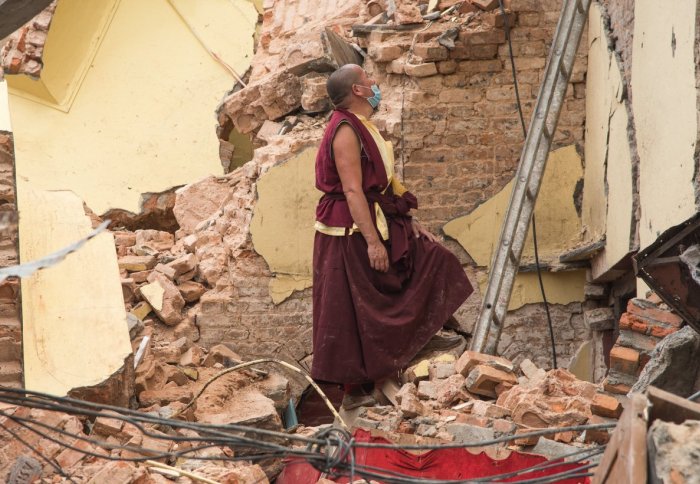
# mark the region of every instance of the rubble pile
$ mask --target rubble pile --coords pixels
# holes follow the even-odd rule
[[[361,409],[354,419],[354,426],[397,434],[408,434],[450,442],[485,442],[495,438],[518,435],[539,429],[614,422],[622,411],[621,403],[614,397],[601,391],[597,385],[579,380],[566,370],[560,369],[547,371],[538,368],[527,359],[522,362],[518,372],[512,362],[504,358],[467,351],[457,360],[451,355],[441,355],[416,363],[403,374],[405,384],[392,397],[396,403]],[[553,457],[576,451],[576,447],[607,443],[609,436],[608,430],[559,431],[548,436],[520,438],[504,445],[509,449],[535,453]]]
[[[7,74],[25,74],[33,78],[39,78],[43,65],[42,60],[44,48],[48,32],[58,0],[54,0],[47,8],[7,38],[4,46],[0,46],[0,57],[2,70]]]
[[[675,313],[655,295],[648,299],[635,298],[628,301],[627,310],[619,319],[619,336],[610,353],[610,368],[607,377],[604,382],[605,390],[611,393],[627,394],[632,388],[650,359],[652,351],[664,338],[678,331],[683,324],[682,318]]]
[[[96,456],[87,456],[85,452],[117,458],[148,458],[160,453],[182,450],[192,443],[169,440],[166,434],[153,429],[148,430],[157,437],[145,435],[134,425],[121,420],[105,417],[98,417],[92,421],[76,417],[62,412],[21,407],[3,407],[3,413],[30,420],[44,430],[46,438],[28,430],[6,416],[0,417],[0,425],[16,434],[17,438],[0,440],[0,471],[8,482],[34,482],[43,476],[47,478],[38,482],[124,483],[153,484],[172,482],[178,477],[177,483],[192,482],[188,478],[165,474],[152,465],[125,461],[108,461]],[[213,447],[195,451],[195,456],[211,458],[207,461],[184,458],[179,459],[178,468],[221,483],[235,484],[245,482],[269,482],[263,469],[259,465],[228,460],[234,453],[228,447]],[[176,437],[196,438],[198,433],[187,429],[180,429],[169,433]],[[73,449],[57,444],[57,440],[75,447]],[[104,445],[97,446],[83,439],[91,439]],[[64,476],[70,476],[71,481],[60,478],[59,468]],[[165,463],[167,459],[153,457],[159,462]],[[119,449],[118,446],[134,446],[130,449]],[[75,437],[69,438],[58,432],[63,432]],[[34,450],[28,450],[27,445]]]

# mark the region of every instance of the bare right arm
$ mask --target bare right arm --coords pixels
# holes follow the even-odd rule
[[[380,238],[372,221],[369,206],[362,187],[361,154],[361,148],[359,140],[353,129],[348,124],[342,124],[337,131],[332,144],[335,162],[344,192],[352,218],[367,242],[369,259],[372,269],[382,272],[387,272],[389,268],[389,261],[386,249]]]

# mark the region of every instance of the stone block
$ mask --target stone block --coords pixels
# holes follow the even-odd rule
[[[400,405],[403,399],[407,395],[417,395],[417,388],[415,384],[411,383],[405,383],[401,388],[395,395],[396,402]]]
[[[192,303],[198,301],[202,295],[206,292],[206,287],[198,282],[192,281],[184,281],[177,286],[177,287],[186,303]]]
[[[484,401],[480,400],[474,400],[472,407],[472,414],[491,418],[500,419],[510,417],[511,413],[509,409],[501,406]]]
[[[423,23],[422,15],[418,6],[414,4],[402,3],[397,6],[394,16],[395,21],[399,25],[418,24]]]
[[[141,406],[146,407],[154,405],[167,406],[169,403],[174,402],[188,403],[193,397],[192,390],[185,387],[180,387],[173,384],[169,384],[173,386],[167,386],[161,389],[153,390],[144,390],[137,396]]]
[[[422,60],[422,62],[434,62],[447,60],[449,55],[447,48],[441,45],[433,43],[419,43],[414,45],[413,50],[413,54]]]
[[[107,437],[116,435],[120,433],[124,425],[124,421],[115,418],[103,417],[97,417],[93,425],[92,432],[94,434],[98,434]]]
[[[415,393],[407,393],[401,398],[400,409],[402,413],[405,418],[414,418],[422,414],[424,410],[423,406],[418,397]]]
[[[129,272],[134,272],[143,271],[154,268],[156,264],[156,257],[152,256],[138,256],[131,255],[120,257],[118,260],[119,269],[125,270]]]
[[[185,353],[183,353],[180,359],[180,365],[184,367],[190,367],[199,366],[201,362],[203,355],[202,348],[196,345],[192,345]]]
[[[174,244],[174,237],[171,233],[163,231],[149,229],[135,230],[135,247],[147,247],[159,252],[169,250]]]
[[[167,264],[168,267],[175,271],[174,278],[193,271],[197,268],[197,257],[193,254],[190,253],[178,258]]]
[[[514,364],[505,358],[471,351],[465,351],[460,357],[455,364],[455,368],[456,372],[466,376],[470,373],[472,369],[478,365],[487,365],[500,370],[510,372],[514,371]]]
[[[576,452],[579,448],[566,444],[554,441],[547,438],[540,438],[535,446],[527,452],[534,454],[542,455],[550,459],[554,459],[558,457]]]
[[[489,397],[494,399],[498,396],[495,390],[496,386],[503,382],[515,384],[517,380],[513,374],[511,373],[496,369],[486,365],[478,365],[470,371],[469,375],[466,379],[465,385],[467,390],[472,393]]]
[[[493,429],[466,424],[458,423],[453,423],[445,425],[445,430],[454,437],[454,442],[469,443],[477,443],[483,441],[491,440],[495,437]]]
[[[152,310],[152,308],[148,302],[142,301],[135,306],[131,309],[130,313],[140,320],[142,321],[149,315]]]
[[[603,300],[607,298],[608,290],[608,286],[603,284],[585,283],[584,286],[584,298],[588,300]]]
[[[616,371],[630,375],[636,376],[640,360],[640,353],[636,350],[617,345],[616,345],[611,349],[610,356],[610,368]]]
[[[631,391],[632,385],[628,384],[612,379],[608,375],[603,382],[603,387],[604,391],[609,393],[616,394],[625,395]]]
[[[422,380],[428,379],[429,375],[429,370],[430,360],[423,360],[411,367],[410,367],[404,372],[403,376],[404,382],[409,382],[415,384]]]
[[[449,405],[459,399],[468,399],[468,396],[464,390],[465,378],[459,374],[455,374],[438,383],[437,382],[435,399],[442,405]]]
[[[621,323],[619,336],[617,342],[618,345],[631,348],[638,350],[642,354],[647,354],[651,353],[661,339],[650,335],[646,335],[638,332],[623,328]],[[620,320],[624,319],[625,315]]]
[[[455,374],[455,366],[454,362],[438,361],[433,361],[429,366],[429,380],[440,380],[445,379]]]
[[[403,54],[403,50],[401,46],[397,45],[373,45],[368,49],[368,53],[371,58],[377,62],[390,62],[399,58]]]
[[[410,64],[405,64],[404,69],[406,75],[414,77],[427,77],[435,75],[438,73],[437,66],[433,61],[428,63]]]
[[[153,270],[165,276],[170,280],[174,280],[177,274],[175,269],[165,264],[160,263],[155,266]]]
[[[417,388],[417,396],[422,399],[437,399],[437,390],[438,382],[428,381],[419,381]]]
[[[175,325],[181,322],[183,318],[182,311],[185,305],[185,301],[176,286],[168,279],[164,276],[155,272],[152,274],[154,281],[140,288],[140,292],[142,296],[150,305],[160,320],[167,325]]]
[[[619,401],[614,397],[601,393],[597,393],[594,397],[591,403],[591,409],[592,413],[601,417],[612,418],[618,418],[622,412],[622,407]]]
[[[301,105],[304,111],[312,113],[323,112],[331,109],[332,105],[326,89],[327,76],[314,73],[302,76],[302,87],[303,93],[301,99]]]
[[[683,397],[689,396],[693,391],[698,373],[698,359],[700,355],[700,335],[691,326],[687,326],[682,329],[664,338],[650,355],[650,360],[644,367],[632,389],[633,392],[645,392],[649,385],[656,387]]]
[[[131,232],[123,231],[117,231],[113,233],[115,241],[115,245],[119,246],[130,247],[136,244],[136,237],[135,233]]]
[[[214,346],[210,349],[203,363],[203,366],[208,367],[213,367],[215,363],[219,363],[225,366],[238,364],[244,360],[239,355],[223,344]]]
[[[613,309],[609,308],[596,308],[584,312],[584,322],[587,327],[593,331],[601,331],[614,329],[616,321]]]

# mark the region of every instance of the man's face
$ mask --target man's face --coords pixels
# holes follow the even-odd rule
[[[358,96],[364,98],[372,97],[373,93],[371,87],[374,84],[376,84],[374,80],[368,76],[366,72],[362,69],[357,81],[353,86],[353,92]]]

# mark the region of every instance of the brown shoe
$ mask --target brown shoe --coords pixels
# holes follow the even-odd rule
[[[368,394],[361,394],[357,395],[345,394],[342,401],[341,405],[343,409],[347,410],[351,410],[360,407],[365,407],[374,406],[376,402],[373,396]]]

